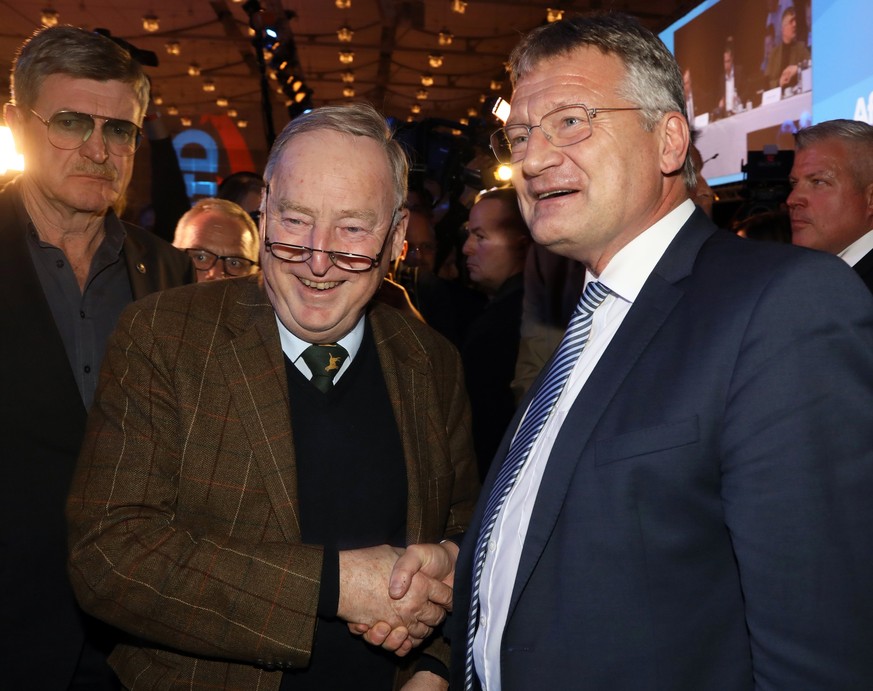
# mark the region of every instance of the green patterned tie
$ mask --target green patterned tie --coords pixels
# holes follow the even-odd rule
[[[333,387],[333,379],[348,355],[347,351],[341,346],[337,344],[313,344],[303,351],[302,358],[312,372],[312,377],[311,381],[321,392],[325,393]]]

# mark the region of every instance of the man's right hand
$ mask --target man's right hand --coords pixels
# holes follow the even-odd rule
[[[433,544],[421,544],[411,545],[400,557],[395,564],[390,577],[388,591],[392,599],[404,599],[416,584],[417,579],[436,579],[449,588],[453,587],[454,569],[459,549],[453,542],[445,542],[439,545]],[[362,622],[349,624],[350,631],[357,635],[362,635],[367,642],[393,652],[402,657],[421,642],[403,627],[392,626],[390,622],[384,620],[368,626]],[[446,609],[451,609],[451,599]]]
[[[378,645],[391,636],[391,645],[408,650],[417,645],[445,618],[446,612],[451,608],[452,594],[451,586],[442,582],[442,578],[432,577],[428,572],[439,573],[445,570],[445,563],[436,558],[435,563],[414,554],[403,563],[400,573],[393,568],[405,551],[384,545],[371,548],[343,551],[339,553],[340,576],[340,589],[337,615],[345,621],[370,628],[382,621],[384,625],[378,629],[381,633],[388,627],[388,633]],[[425,569],[418,565],[426,562],[429,568]],[[357,632],[362,626],[357,629],[350,625],[351,630]]]

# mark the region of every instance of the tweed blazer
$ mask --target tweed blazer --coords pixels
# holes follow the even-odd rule
[[[219,686],[230,689],[278,689],[282,669],[306,666],[316,628],[322,548],[301,544],[294,445],[292,437],[285,366],[273,310],[259,276],[189,286],[140,301],[125,312],[109,347],[68,505],[71,540],[70,578],[83,608],[140,639],[118,647],[110,660],[125,685],[139,689]],[[408,543],[431,542],[462,532],[468,524],[478,489],[469,422],[469,410],[458,353],[436,332],[389,307],[375,304],[368,315],[402,442],[408,477]]]

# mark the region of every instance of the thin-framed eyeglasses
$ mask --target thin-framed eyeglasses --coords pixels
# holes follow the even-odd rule
[[[191,259],[197,271],[210,271],[220,259],[223,263],[224,274],[235,277],[249,275],[258,264],[257,262],[244,257],[234,256],[222,256],[201,248],[186,248],[185,251]]]
[[[264,246],[274,257],[282,261],[293,263],[305,263],[316,253],[322,253],[327,255],[332,264],[343,270],[353,272],[364,272],[372,270],[380,264],[389,239],[392,235],[400,219],[402,210],[398,208],[393,215],[390,226],[376,257],[343,251],[317,249],[306,246],[272,241],[266,237],[266,227],[264,231],[265,238]],[[270,186],[266,185],[263,206],[265,210],[269,202]],[[262,222],[266,224],[269,214],[264,212],[260,217]]]
[[[372,270],[380,264],[389,239],[393,234],[396,224],[392,224],[382,243],[380,250],[375,257],[342,251],[316,249],[310,247],[266,240],[264,245],[272,255],[282,261],[294,263],[306,263],[316,252],[326,254],[332,263],[339,268],[351,272],[364,272]]]
[[[578,143],[590,137],[593,132],[591,121],[601,112],[624,111],[640,111],[642,107],[589,107],[583,104],[572,104],[557,108],[545,114],[537,125],[515,124],[502,127],[490,135],[490,148],[500,163],[508,164],[520,162],[525,156],[529,137],[533,129],[539,128],[545,137],[555,147],[565,147]]]
[[[67,150],[79,149],[90,138],[97,126],[95,120],[104,121],[101,130],[103,140],[109,152],[119,156],[131,156],[136,152],[142,142],[142,129],[134,123],[126,120],[69,111],[60,111],[55,113],[48,119],[44,118],[32,108],[31,111],[47,128],[49,142],[58,149]]]

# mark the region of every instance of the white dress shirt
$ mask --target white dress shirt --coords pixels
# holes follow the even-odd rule
[[[843,260],[851,266],[853,266],[871,251],[873,251],[873,229],[872,229],[859,238],[838,254]]]
[[[687,200],[630,242],[615,255],[598,278],[611,292],[594,314],[589,339],[539,436],[532,447],[530,454],[502,508],[490,538],[480,584],[480,619],[474,642],[474,666],[485,691],[499,691],[501,687],[500,670],[500,649],[510,601],[529,523],[541,481],[553,446],[566,416],[582,388],[602,356],[652,271],[682,226],[694,211],[694,203]],[[594,278],[587,272],[586,284]]]
[[[276,319],[283,353],[288,358],[307,379],[311,379],[312,373],[301,356],[304,350],[313,344],[299,338],[289,331],[279,319],[277,314]],[[337,382],[348,368],[359,350],[363,337],[365,324],[363,315],[356,324],[352,331],[338,341],[338,344],[343,346],[348,353],[348,357],[342,362],[339,371],[333,376],[333,383]]]

